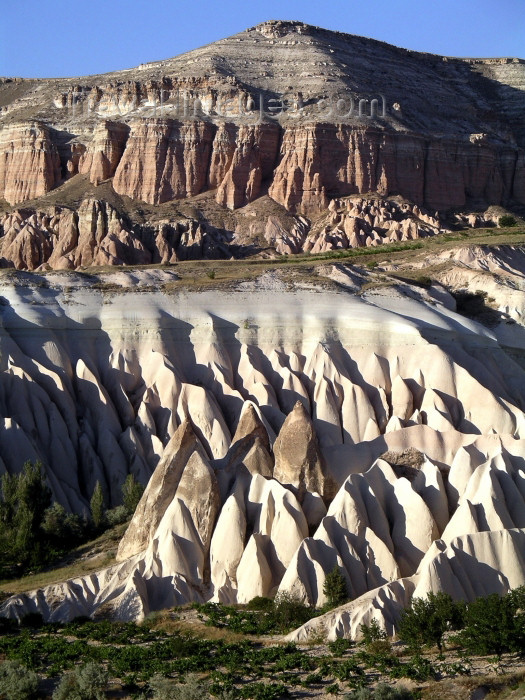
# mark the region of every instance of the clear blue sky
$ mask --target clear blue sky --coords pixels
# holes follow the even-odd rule
[[[268,19],[295,19],[327,28],[370,37],[407,48],[454,56],[518,56],[525,59],[525,0],[314,0],[268,0],[259,3],[242,0],[224,0],[212,3],[201,0],[71,0],[4,0],[0,18],[3,29],[0,45],[0,76],[53,77],[92,74],[133,67],[143,62],[167,58],[233,34]]]

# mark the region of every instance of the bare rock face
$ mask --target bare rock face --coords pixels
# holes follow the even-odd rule
[[[55,206],[69,208],[81,217],[82,199],[91,198],[115,209],[125,225],[102,243],[103,231],[93,231],[100,249],[94,254],[77,256],[61,251],[73,245],[73,234],[60,243],[50,265],[56,269],[85,265],[169,263],[184,258],[170,240],[177,234],[190,257],[208,257],[264,248],[264,241],[278,253],[316,252],[418,238],[437,227],[419,217],[350,217],[328,207],[343,198],[362,195],[370,199],[397,197],[406,199],[426,217],[461,209],[456,215],[468,225],[486,224],[479,212],[491,204],[517,210],[525,204],[525,132],[523,128],[525,64],[522,59],[455,59],[411,52],[379,42],[290,21],[275,21],[257,26],[185,55],[118,73],[74,79],[32,81],[3,79],[0,113],[0,195],[11,207],[37,197],[45,199],[33,213],[38,217]],[[7,244],[4,264],[30,270],[47,262],[57,246],[55,226],[50,231],[38,221],[12,246]],[[152,229],[129,199],[156,206],[199,196],[196,216],[174,232],[174,220],[156,221]],[[290,215],[286,226],[276,212],[280,208]],[[248,208],[264,199],[258,212]],[[450,87],[458,81],[463,87],[461,92]],[[207,211],[202,198],[209,192]]]
[[[105,121],[96,125],[92,140],[86,152],[80,159],[77,171],[82,174],[88,174],[90,180],[94,185],[98,185],[103,181],[113,176],[122,157],[129,132],[129,127],[119,122]]]
[[[173,269],[113,270],[95,275],[68,270],[49,274],[12,271],[2,275],[0,295],[0,469],[13,475],[26,459],[42,461],[55,499],[73,512],[83,512],[98,480],[112,505],[120,504],[122,483],[130,472],[148,486],[122,541],[115,566],[3,601],[0,614],[19,619],[30,611],[56,621],[105,612],[118,619],[141,619],[153,611],[193,601],[247,602],[256,595],[294,594],[315,605],[324,604],[323,582],[336,565],[342,573],[352,602],[322,618],[330,637],[359,635],[359,624],[374,619],[391,633],[410,598],[441,590],[466,601],[491,592],[502,593],[524,583],[525,473],[525,382],[523,338],[525,253],[520,246],[458,247],[416,261],[423,266],[447,261],[440,274],[458,289],[487,289],[501,309],[490,329],[457,313],[453,296],[438,284],[423,287],[381,272],[333,263],[315,269],[322,284],[294,287],[286,273],[272,270],[213,293],[177,288]],[[352,216],[374,230],[379,222],[404,220],[433,228],[437,219],[412,205],[342,199],[331,204],[326,216],[335,227]],[[67,233],[95,241],[98,229],[110,236],[122,222],[92,198],[80,223],[72,210],[57,210],[66,251]],[[320,632],[314,621],[295,633],[298,640]],[[57,231],[51,219],[37,221],[41,230]],[[12,223],[31,219],[14,211]]]
[[[131,129],[124,153],[116,170],[113,184],[115,191],[133,198],[156,204],[176,198],[190,197],[202,191],[206,184],[213,137],[213,129],[210,123],[202,121],[182,123],[167,119],[155,119],[148,121],[139,121],[132,124]]]
[[[61,182],[60,161],[57,148],[52,139],[51,133],[49,128],[37,122],[15,124],[4,127],[0,130],[0,151],[3,155],[0,159],[0,195],[11,204],[15,204],[44,195]]]
[[[182,217],[157,222],[154,226],[145,225],[135,226],[106,201],[87,196],[74,211],[67,207],[54,206],[44,210],[17,209],[0,217],[0,223],[5,233],[0,239],[0,254],[5,264],[22,270],[47,269],[72,269],[95,265],[138,265],[155,263],[166,264],[190,258],[201,258],[210,255],[228,256],[228,251],[214,235],[194,220]]]
[[[297,401],[292,412],[288,415],[280,431],[274,446],[275,459],[274,478],[282,483],[291,485],[297,492],[300,502],[307,491],[317,493],[323,496],[328,494],[329,486],[328,481],[324,473],[323,463],[312,422],[301,401]]]
[[[146,549],[162,519],[167,508],[175,496],[181,483],[185,496],[191,485],[191,476],[192,472],[199,473],[199,464],[208,462],[201,444],[193,431],[189,420],[185,420],[178,428],[165,450],[163,458],[155,470],[141,499],[131,522],[119,546],[117,554],[117,560],[122,561]],[[183,471],[185,474],[188,467],[188,474],[182,483]]]
[[[281,146],[281,159],[276,169],[269,192],[271,197],[290,210],[308,214],[315,214],[327,208],[330,196],[343,196],[357,193],[376,192],[382,195],[398,193],[415,203],[437,210],[465,206],[468,194],[479,201],[499,201],[510,198],[521,199],[521,185],[516,186],[515,178],[521,179],[521,167],[516,160],[511,148],[501,150],[489,144],[476,144],[433,141],[406,134],[393,134],[371,128],[358,128],[354,126],[323,123],[285,128]]]
[[[258,125],[254,127],[242,126],[237,129],[233,141],[234,146],[229,160],[230,164],[220,181],[216,197],[218,203],[231,209],[237,209],[259,197],[262,180],[271,177],[276,159],[280,133],[277,125],[271,123]],[[219,179],[212,169],[215,162],[220,161],[221,157],[216,154],[214,140],[214,152],[212,156],[212,167],[210,171],[210,181]]]
[[[253,403],[251,402],[246,402],[242,410],[236,430],[232,439],[232,447],[238,441],[248,437],[253,438],[257,437],[261,440],[265,448],[269,451],[270,445],[268,433]]]

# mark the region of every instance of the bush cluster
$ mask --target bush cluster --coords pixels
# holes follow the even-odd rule
[[[43,622],[41,616],[34,614],[23,619],[20,625],[0,620],[0,658],[8,659],[0,667],[0,696],[14,700],[34,697],[38,690],[38,674],[52,681],[55,688],[52,700],[97,700],[103,698],[109,679],[119,679],[128,695],[145,699],[206,700],[211,696],[226,700],[275,700],[286,695],[290,687],[320,685],[326,694],[349,693],[346,700],[407,700],[414,696],[402,688],[383,684],[371,688],[379,674],[393,681],[408,679],[417,682],[470,673],[470,661],[460,658],[457,663],[432,662],[420,653],[425,645],[443,648],[450,632],[456,628],[454,642],[473,654],[499,654],[525,650],[525,586],[503,596],[487,596],[470,604],[456,603],[443,594],[429,595],[425,600],[415,600],[403,616],[400,633],[413,655],[399,657],[386,634],[375,621],[361,627],[362,640],[356,650],[348,639],[339,639],[329,643],[329,654],[315,658],[292,643],[269,646],[248,639],[231,643],[222,640],[201,639],[180,631],[164,632],[147,622],[141,624],[92,620],[80,618],[65,625]],[[252,633],[255,628],[274,631],[296,626],[315,611],[287,597],[275,601],[259,597],[242,610],[236,607],[209,604],[196,607],[210,623]],[[287,621],[285,625],[276,621],[280,616]]]
[[[243,609],[238,607],[212,603],[198,604],[192,605],[205,620],[206,625],[221,628],[226,628],[236,633],[259,635],[284,633],[302,625],[310,619],[320,614],[318,610],[303,603],[294,597],[286,594],[279,594],[274,601],[268,598],[258,597],[254,599]]]
[[[471,603],[455,602],[449,595],[442,593],[434,594],[430,593],[425,599],[414,599],[410,607],[402,614],[399,625],[399,636],[413,651],[419,651],[425,646],[437,646],[440,651],[444,648],[444,634],[452,630],[458,632],[452,638],[454,643],[459,645],[468,652],[478,655],[494,654],[500,657],[505,652],[523,652],[525,648],[525,586],[521,586],[502,596],[495,594],[479,598]]]

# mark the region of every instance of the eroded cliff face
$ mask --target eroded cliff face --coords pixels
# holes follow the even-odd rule
[[[60,161],[56,145],[53,141],[50,131],[44,124],[36,122],[26,122],[10,125],[0,130],[0,194],[9,204],[14,204],[44,195],[61,182]]]
[[[26,208],[13,210],[0,217],[3,234],[0,238],[0,265],[23,270],[55,270],[104,265],[172,264],[181,260],[208,258],[230,258],[234,251],[257,244],[258,248],[266,247],[270,253],[286,254],[304,252],[320,253],[337,248],[343,249],[417,239],[438,234],[442,225],[439,219],[413,206],[393,200],[350,198],[332,200],[329,210],[311,227],[303,216],[289,216],[282,210],[263,218],[256,210],[238,218],[232,232],[220,230],[209,221],[201,221],[178,212],[151,221],[132,222],[106,201],[88,197],[80,202],[76,209],[55,206],[41,210]],[[473,218],[462,225],[493,225],[492,219],[487,215]]]
[[[252,125],[223,124],[218,127],[207,121],[198,120],[182,121],[153,118],[126,123],[105,122],[97,126],[89,145],[78,141],[63,165],[66,179],[78,173],[87,174],[94,185],[114,176],[113,185],[116,193],[153,204],[191,197],[211,189],[217,189],[216,201],[223,206],[236,210],[260,196],[262,181],[269,183],[269,195],[290,211],[310,215],[325,210],[332,197],[375,192],[382,196],[400,195],[419,205],[438,210],[485,204],[525,204],[525,157],[523,151],[509,145],[428,138],[421,135],[389,133],[379,129],[339,124],[321,123],[282,127],[275,123]],[[14,205],[44,195],[62,182],[57,144],[53,142],[48,129],[43,124],[18,124],[3,132],[4,167],[0,174],[4,199]]]
[[[12,207],[38,198],[38,206],[61,203],[77,209],[83,193],[107,185],[104,195],[114,207],[114,195],[157,206],[201,197],[208,192],[224,210],[238,211],[267,194],[288,212],[309,219],[298,226],[314,227],[333,199],[351,195],[400,196],[432,214],[451,210],[480,211],[491,204],[520,209],[525,205],[525,137],[520,116],[525,108],[525,64],[519,59],[454,59],[416,53],[358,37],[331,32],[297,22],[268,22],[189,54],[191,58],[178,57],[119,73],[68,80],[30,81],[7,79],[0,80],[0,195]],[[232,237],[236,227],[210,226]],[[257,214],[270,219],[272,212],[261,207]]]
[[[209,294],[178,288],[176,274],[171,270],[120,271],[94,276],[73,272],[48,274],[8,273],[1,286],[0,470],[16,473],[26,459],[42,461],[55,497],[67,507],[82,512],[98,480],[109,504],[117,505],[125,476],[131,473],[148,486],[120,546],[114,567],[7,600],[0,612],[15,618],[35,610],[52,620],[104,612],[120,619],[140,619],[152,611],[197,599],[245,603],[255,596],[287,592],[322,606],[324,577],[337,565],[345,577],[352,603],[325,619],[331,637],[357,634],[360,623],[376,619],[391,632],[402,607],[414,596],[442,590],[465,600],[525,583],[524,530],[525,341],[523,337],[525,260],[521,248],[493,249],[459,249],[440,272],[451,286],[487,291],[493,299],[491,330],[456,313],[454,299],[440,283],[424,288],[394,280],[385,288],[385,276],[344,265],[323,268],[320,287],[291,283],[284,272],[272,272]],[[317,632],[316,622],[295,633],[299,640]]]
[[[269,194],[290,210],[311,214],[327,208],[329,199],[350,194],[376,192],[383,195],[399,194],[411,201],[434,210],[444,210],[465,206],[468,202],[492,202],[501,204],[513,201],[523,203],[525,194],[524,153],[510,147],[500,147],[489,144],[430,139],[422,136],[386,133],[372,128],[358,129],[344,125],[317,124],[284,129],[279,162],[275,170]]]

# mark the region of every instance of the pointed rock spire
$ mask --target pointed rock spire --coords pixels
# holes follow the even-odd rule
[[[268,433],[254,405],[251,401],[246,401],[243,406],[235,434],[232,440],[232,445],[249,435],[254,438],[259,437],[262,441],[267,451],[270,452],[270,443]]]
[[[163,455],[152,476],[137,507],[134,515],[119,545],[117,553],[117,561],[121,561],[138,553],[145,550],[162,519],[178,488],[185,467],[194,452],[198,452],[203,460],[207,460],[206,454],[200,442],[194,432],[190,420],[186,418],[178,428],[166,446]]]
[[[296,491],[300,502],[303,500],[306,492],[318,493],[324,497],[328,495],[328,481],[325,475],[323,460],[318,444],[312,421],[301,401],[297,401],[292,411],[284,421],[274,446],[275,463],[274,472],[274,478],[284,485],[291,485]]]

